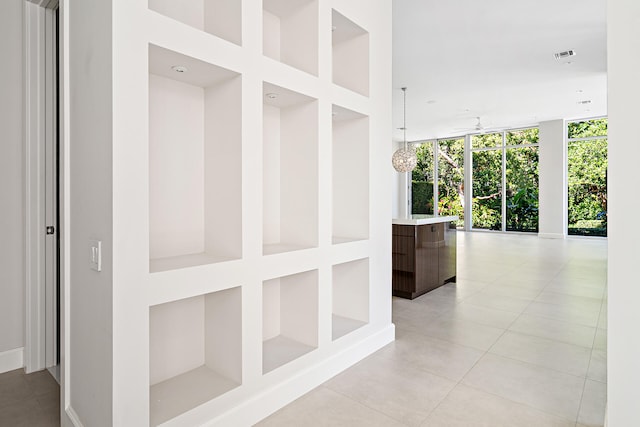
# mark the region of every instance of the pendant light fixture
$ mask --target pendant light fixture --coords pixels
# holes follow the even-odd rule
[[[395,170],[402,173],[410,172],[417,166],[417,155],[415,150],[408,145],[406,138],[406,87],[402,87],[403,95],[404,110],[403,115],[403,127],[399,129],[403,130],[403,147],[395,151],[392,158],[392,163]]]

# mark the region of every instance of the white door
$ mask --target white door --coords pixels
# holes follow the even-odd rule
[[[45,208],[45,262],[45,365],[48,368],[58,365],[59,360],[59,224],[58,184],[59,180],[59,148],[58,139],[59,134],[58,93],[58,8],[46,13],[45,24],[46,33],[45,64],[45,111],[45,164],[44,168]]]

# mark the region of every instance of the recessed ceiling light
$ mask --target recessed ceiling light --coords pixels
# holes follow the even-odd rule
[[[434,100],[429,100],[428,99],[427,104],[434,104],[438,101]]]
[[[332,33],[333,32],[337,30],[337,27],[336,26],[332,26],[331,29]]]
[[[184,73],[188,71],[188,68],[184,66],[180,65],[175,65],[171,67],[172,70],[178,73]]]
[[[334,117],[338,115],[339,113],[335,111],[332,111],[332,116],[334,116]]]
[[[278,96],[278,94],[274,93],[269,93],[265,94],[265,97],[269,99],[276,99]]]
[[[578,101],[577,104],[582,105],[587,105],[592,103],[592,101],[590,100],[580,100],[582,101]]]
[[[576,89],[576,93],[583,93],[583,90],[582,89],[578,89],[577,91]]]

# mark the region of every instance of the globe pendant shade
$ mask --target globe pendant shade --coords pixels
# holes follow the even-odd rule
[[[417,155],[414,149],[406,147],[405,148],[401,148],[395,151],[392,158],[392,164],[396,171],[403,173],[412,171],[416,167],[417,163]]]

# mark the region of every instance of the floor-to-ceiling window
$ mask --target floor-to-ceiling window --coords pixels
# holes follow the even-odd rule
[[[506,205],[506,231],[538,232],[538,215],[539,163],[538,128],[525,129],[507,132],[505,136],[506,145],[505,149]]]
[[[567,151],[568,169],[567,173],[568,189],[568,234],[586,236],[607,236],[607,118],[568,122],[567,131]]]
[[[451,138],[446,139],[427,141],[418,144],[414,144],[417,152],[418,162],[417,166],[412,173],[411,196],[412,214],[456,215],[461,218],[457,222],[458,227],[463,227],[464,221],[464,138]]]
[[[435,174],[435,165],[434,158],[433,141],[426,141],[419,144],[414,144],[416,151],[418,160],[416,168],[411,173],[412,177],[411,184],[411,214],[435,214],[434,186]]]
[[[476,229],[502,230],[503,174],[503,133],[488,133],[471,136],[472,168],[472,227]]]
[[[455,215],[459,217],[457,224],[459,228],[464,226],[465,209],[464,206],[464,160],[465,142],[464,138],[450,138],[436,141],[435,146],[437,150],[437,182],[436,188],[438,215]]]
[[[530,128],[475,135],[471,135],[472,176],[472,227],[476,229],[529,232],[538,232],[538,176],[538,128]]]

